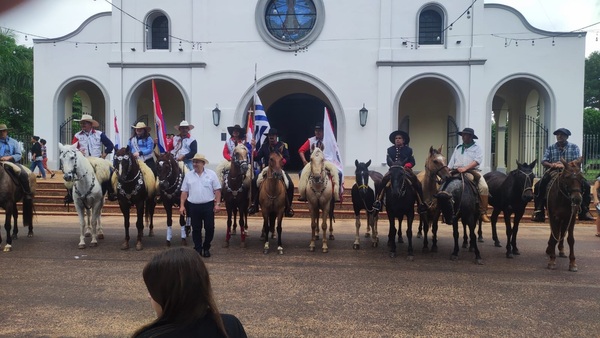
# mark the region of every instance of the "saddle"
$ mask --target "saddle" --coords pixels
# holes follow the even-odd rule
[[[31,196],[32,194],[31,188],[29,182],[29,174],[25,168],[22,165],[6,161],[2,161],[1,163],[11,179],[15,185],[20,186],[25,196]]]

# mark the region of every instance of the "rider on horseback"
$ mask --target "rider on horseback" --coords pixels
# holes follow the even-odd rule
[[[389,135],[389,140],[393,145],[387,149],[387,156],[394,162],[404,163],[404,167],[412,187],[418,197],[417,201],[419,212],[426,212],[428,208],[424,201],[423,193],[421,184],[412,170],[415,164],[415,160],[413,154],[413,150],[408,146],[410,139],[408,133],[400,130],[396,130]],[[376,201],[374,202],[373,207],[377,209],[381,209],[381,202],[385,193],[385,189],[383,188]],[[384,187],[390,182],[390,172],[389,171],[383,176],[382,185]]]
[[[21,152],[21,148],[18,142],[14,139],[8,136],[8,132],[9,128],[7,128],[6,124],[0,124],[0,161],[4,161],[14,163],[20,162],[22,156]],[[16,178],[22,187],[25,197],[31,199],[32,197],[32,193],[30,188],[28,174],[23,170],[19,173],[15,171],[15,167],[11,166],[8,172],[13,175],[13,179]],[[23,168],[19,165],[21,169]]]
[[[254,150],[253,156],[254,160],[260,163],[263,169],[268,163],[270,153],[276,151],[281,151],[281,155],[283,156],[283,165],[290,160],[289,152],[286,145],[282,142],[278,140],[278,130],[274,128],[270,128],[267,134],[269,141],[263,144],[258,151]],[[293,217],[294,213],[292,206],[292,201],[294,190],[294,186],[292,181],[287,172],[284,173],[289,184],[286,193],[287,194],[285,214],[286,217]],[[257,188],[257,180],[258,176],[253,178],[252,190],[253,202],[248,211],[251,215],[257,212],[259,208]],[[251,143],[252,147],[254,148],[257,142],[253,139]]]

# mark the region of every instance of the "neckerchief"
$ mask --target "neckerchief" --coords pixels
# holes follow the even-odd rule
[[[473,142],[469,144],[464,144],[464,143],[460,145],[459,144],[459,148],[461,148],[461,154],[464,154],[464,150],[467,149],[475,144],[475,142]]]

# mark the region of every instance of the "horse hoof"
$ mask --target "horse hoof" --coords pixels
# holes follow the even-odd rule
[[[358,244],[353,244],[353,249],[355,250],[359,250],[360,249],[360,245]]]
[[[90,236],[91,238],[91,233],[90,232],[86,232],[84,236],[89,238]]]
[[[483,243],[484,243],[484,241],[483,237],[479,237],[478,240],[478,242]]]
[[[569,271],[573,272],[577,272],[578,270],[577,266],[575,265],[570,265],[569,267]]]
[[[517,249],[513,249],[512,253],[515,255],[520,255],[520,251]]]
[[[514,258],[513,254],[509,252],[506,253],[506,258],[512,259],[513,258]]]
[[[85,244],[79,244],[78,247],[80,249],[85,249],[86,248]]]
[[[372,247],[374,248],[378,247],[378,243],[380,242],[377,241],[372,243]]]
[[[3,251],[6,252],[11,252],[12,250],[12,246],[9,244],[8,244],[4,247]]]
[[[483,265],[483,261],[480,257],[479,259],[476,259],[476,264],[479,265]]]
[[[557,269],[556,268],[556,264],[554,263],[548,263],[548,269],[553,270]]]
[[[225,248],[229,248],[229,242],[225,242],[222,247]]]
[[[154,237],[154,233],[153,229],[150,229],[149,231],[149,235],[147,236],[151,237]]]
[[[403,244],[404,242],[402,238],[399,238],[398,241],[399,244]]]
[[[278,247],[278,251],[279,255],[283,255],[284,254],[283,249],[282,247]]]
[[[422,250],[423,253],[428,253],[429,252],[429,248],[427,247],[423,247]]]
[[[396,252],[390,252],[390,258],[395,258],[396,256]]]
[[[414,261],[414,256],[410,255],[406,257],[406,260],[409,261]]]
[[[333,234],[329,235],[329,240],[335,240],[335,238]]]
[[[474,251],[474,248],[473,247],[469,247],[469,250],[467,251],[472,252]]]
[[[315,247],[310,247],[309,250],[310,252],[314,252],[315,251]]]
[[[436,247],[432,247],[431,250],[432,253],[437,253],[438,252],[438,248]]]
[[[468,245],[466,242],[462,244],[462,247],[463,249],[468,247]]]
[[[322,251],[322,253],[328,253],[328,248],[323,248]]]
[[[497,247],[502,247],[501,243],[499,241],[495,241],[494,246]]]
[[[266,249],[264,249],[263,252],[263,254],[268,254],[269,251]]]
[[[370,238],[370,233],[365,233],[364,237],[366,238]]]
[[[459,260],[458,259],[458,256],[456,255],[451,255],[450,260],[455,261]]]
[[[137,242],[136,245],[136,251],[140,251],[143,250],[143,246],[141,242]]]
[[[97,237],[98,239],[102,240],[106,237],[103,236],[105,235],[101,233],[102,234],[98,234]]]
[[[319,235],[315,235],[315,240],[319,240]]]
[[[34,235],[33,231],[30,231],[27,236],[28,238],[32,238]]]
[[[90,243],[90,247],[97,247],[98,245],[98,243],[96,242],[92,242],[94,243]]]
[[[187,246],[187,240],[184,238],[182,238],[182,242],[181,240],[182,246]]]
[[[166,247],[170,247],[171,246],[171,242],[168,240],[166,240]]]
[[[231,233],[229,234],[233,235],[236,235],[236,229],[232,229]]]
[[[122,250],[128,250],[130,248],[128,242],[126,242],[122,244],[121,249]]]
[[[18,240],[18,235],[16,234],[15,233],[12,237],[13,240]]]
[[[422,238],[422,235],[419,231],[416,236],[418,238]]]
[[[563,252],[559,252],[559,257],[563,258],[567,258],[567,255]]]

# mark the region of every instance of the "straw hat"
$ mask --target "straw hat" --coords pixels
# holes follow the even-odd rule
[[[192,161],[196,160],[200,160],[200,161],[204,162],[205,165],[209,164],[209,162],[205,157],[205,155],[197,153],[196,153],[192,159]]]
[[[188,127],[190,131],[193,129],[194,129],[194,125],[189,124],[186,120],[184,120],[178,125],[173,127],[179,131],[180,127]]]
[[[79,122],[81,122],[86,121],[92,123],[92,127],[97,128],[95,127],[99,127],[99,123],[95,120],[94,120],[92,116],[88,114],[82,114],[82,115],[81,119],[74,119],[74,121]]]
[[[7,130],[13,129],[12,128],[8,128],[6,124],[0,124],[0,131]]]
[[[137,129],[145,129],[150,132],[151,128],[150,126],[145,126],[147,125],[143,122],[139,122],[134,126],[132,126],[132,128]]]

